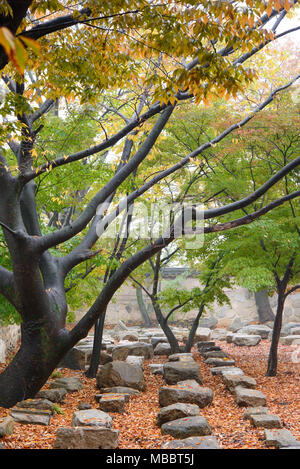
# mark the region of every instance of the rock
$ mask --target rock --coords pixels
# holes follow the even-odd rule
[[[56,434],[56,439],[54,445],[54,449],[115,449],[118,444],[118,431],[110,428],[100,427],[58,427]]]
[[[123,386],[114,386],[116,387],[112,387],[101,389],[102,393],[110,393],[125,394],[139,396],[140,394],[141,393],[137,390],[129,387]]]
[[[153,337],[150,339],[150,343],[151,343],[154,349],[155,349],[156,346],[160,343],[168,343],[168,341],[166,337],[164,336],[160,336],[162,337]]]
[[[300,335],[288,335],[284,337],[280,337],[279,341],[280,341],[281,344],[286,345],[291,345],[299,343],[296,341],[300,339]]]
[[[208,317],[204,317],[200,319],[199,323],[199,327],[204,328],[215,329],[218,323],[218,319],[216,317],[212,316]]]
[[[163,368],[164,372],[163,376],[167,384],[175,384],[179,382],[179,381],[183,381],[188,379],[192,379],[201,384],[202,384],[198,363],[194,362],[184,362],[176,361],[174,362],[169,362],[165,363]]]
[[[54,412],[54,403],[46,399],[40,398],[36,398],[38,399],[29,399],[21,401],[16,404],[16,407],[21,408],[27,408],[36,409],[49,410],[53,416]]]
[[[212,332],[211,337],[214,340],[225,341],[228,333],[227,329],[217,328]]]
[[[138,336],[137,332],[129,331],[124,331],[126,332],[122,332],[118,335],[118,339],[121,340],[125,340],[133,342],[135,342],[139,340],[139,336]]]
[[[236,394],[235,398],[236,402],[239,406],[254,407],[261,406],[265,406],[266,404],[266,398],[264,394],[259,391],[251,389],[249,389],[239,386],[238,385],[235,389],[235,394]]]
[[[112,357],[114,361],[125,361],[127,357],[131,355],[144,357],[145,359],[149,359],[153,357],[153,349],[152,345],[148,343],[138,342],[129,342],[125,343],[120,343],[112,349]]]
[[[123,386],[128,387],[142,391],[144,391],[146,387],[146,383],[144,377],[142,369],[140,367],[121,361],[114,361],[103,366],[99,372],[96,377],[97,386],[100,388],[105,388],[115,386]]]
[[[232,343],[233,339],[233,337],[234,333],[227,333],[226,338],[226,342],[228,343]]]
[[[280,336],[281,335],[283,336],[287,335],[290,335],[291,333],[291,329],[296,327],[300,327],[300,323],[298,322],[287,322],[289,323],[285,323],[282,327]]]
[[[251,423],[254,427],[260,427],[269,429],[276,428],[281,428],[282,424],[280,418],[276,415],[265,413],[260,413],[258,414],[251,414],[249,419]]]
[[[160,342],[155,346],[154,351],[154,355],[164,355],[169,356],[171,353],[171,347],[169,344],[169,343]]]
[[[244,373],[240,368],[233,366],[227,366],[229,367],[223,366],[217,366],[219,367],[214,367],[210,368],[210,372],[214,375],[218,375],[218,374],[222,375],[225,371],[228,372],[236,373],[240,373],[244,374]]]
[[[183,361],[194,362],[193,354],[191,353],[177,353],[175,354],[169,355],[168,359],[170,362],[179,361]]]
[[[199,351],[203,351],[208,348],[215,346],[215,342],[213,341],[200,341],[202,342],[197,342],[196,345]]]
[[[91,405],[89,403],[82,401],[84,402],[81,402],[79,403],[77,408],[79,409],[77,410],[86,410],[91,409]]]
[[[0,338],[0,363],[5,363],[6,359],[6,344],[3,339]]]
[[[102,394],[101,398],[99,400],[99,409],[100,409],[105,412],[112,412],[123,413],[125,410],[126,397],[127,395],[129,399],[129,394],[104,393],[106,394]]]
[[[197,404],[193,404],[181,403],[177,402],[177,403],[161,408],[157,416],[157,421],[158,427],[165,423],[170,421],[175,420],[186,417],[196,416],[200,415],[200,410]]]
[[[74,412],[72,422],[73,427],[83,426],[96,427],[101,427],[112,428],[112,417],[107,413],[97,409],[88,409],[86,410],[79,410]]]
[[[290,330],[290,335],[299,335],[300,337],[300,326],[296,327],[292,327]]]
[[[161,426],[161,431],[163,435],[168,434],[175,438],[185,438],[193,436],[197,436],[210,435],[212,431],[210,426],[205,418],[201,416],[195,416],[175,420],[166,423]]]
[[[101,351],[100,356],[100,360],[99,364],[102,365],[103,365],[112,361],[113,361],[112,355],[109,354],[105,351]]]
[[[62,403],[63,401],[64,396],[67,394],[67,390],[64,388],[56,388],[54,389],[40,390],[36,395],[37,398],[43,398],[56,403]]]
[[[268,409],[267,407],[259,406],[257,407],[248,407],[243,416],[244,419],[251,419],[249,418],[253,415],[265,414],[268,414]]]
[[[225,358],[207,358],[205,361],[206,364],[210,366],[217,367],[226,367],[233,366],[235,365],[235,361],[233,359]]]
[[[32,424],[45,425],[49,425],[52,414],[51,410],[41,410],[26,408],[22,408],[14,407],[11,411],[10,415],[16,422],[24,424]]]
[[[228,330],[234,333],[236,332],[244,326],[246,326],[246,323],[241,320],[240,317],[236,316],[231,323],[228,328]]]
[[[250,389],[255,389],[255,388],[257,384],[255,379],[251,377],[245,375],[229,373],[230,374],[223,373],[222,376],[223,382],[229,391],[233,393],[234,392],[236,387],[239,386]]]
[[[50,389],[61,388],[65,388],[67,392],[76,392],[81,389],[82,389],[83,385],[81,380],[79,378],[75,377],[64,377],[66,378],[61,378],[57,379],[53,382],[51,382],[50,387]]]
[[[235,333],[232,338],[232,342],[236,345],[241,346],[254,346],[258,344],[261,340],[261,336],[259,335],[255,335],[247,334]]]
[[[90,363],[90,360],[93,348],[92,343],[88,345],[77,345],[68,351],[60,363],[59,367],[71,369],[76,370],[84,370],[86,366]]]
[[[238,332],[239,334],[254,335],[258,335],[263,339],[267,339],[271,331],[272,331],[271,328],[265,325],[249,325],[242,327]]]
[[[15,421],[11,416],[8,416],[3,419],[0,420],[0,438],[4,437],[4,436],[13,434],[14,429]]]
[[[127,355],[126,361],[127,363],[142,367],[143,367],[144,359],[144,357],[140,356],[129,355],[128,357]]]
[[[192,380],[186,380],[176,384],[172,386],[163,386],[159,391],[159,403],[161,407],[165,407],[178,402],[195,404],[202,408],[212,403],[213,397],[213,391],[209,388],[200,386],[196,381]]]
[[[184,439],[178,440],[174,440],[166,442],[162,444],[161,449],[200,449],[198,450],[205,449],[209,449],[213,450],[216,449],[220,449],[217,440],[214,436],[202,436],[200,437],[189,437]]]
[[[205,358],[229,358],[228,354],[225,352],[221,350],[219,351],[211,351],[203,352],[202,355]]]
[[[194,339],[196,341],[209,341],[211,337],[211,333],[212,334],[210,329],[205,327],[198,327],[195,334]]]
[[[265,437],[265,442],[266,446],[273,446],[276,448],[280,448],[284,447],[293,446],[298,447],[300,450],[300,443],[290,431],[286,429],[280,429],[270,430],[266,429],[264,433]]]
[[[163,375],[163,372],[164,364],[149,364],[149,368],[150,372],[152,372],[154,374]]]

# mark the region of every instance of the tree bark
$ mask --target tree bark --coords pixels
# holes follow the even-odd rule
[[[204,303],[201,303],[200,308],[199,306],[199,311],[195,319],[192,324],[189,334],[187,342],[185,346],[185,352],[190,352],[193,345],[195,334],[199,324],[200,319],[203,313],[204,307]]]
[[[136,287],[136,295],[139,308],[139,310],[143,319],[145,328],[146,327],[150,327],[151,325],[151,321],[147,312],[145,304],[143,299],[141,287]]]
[[[0,407],[10,408],[18,402],[25,399],[33,398],[45,383],[68,349],[68,344],[67,335],[64,334],[64,330],[56,330],[51,323],[45,324],[38,321],[32,322],[24,322],[21,327],[21,345],[19,350],[10,364],[0,376]]]

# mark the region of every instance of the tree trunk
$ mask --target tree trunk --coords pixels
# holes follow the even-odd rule
[[[106,313],[106,309],[101,316],[97,321],[94,328],[94,333],[93,348],[91,358],[90,365],[88,369],[85,374],[89,378],[95,378],[97,374],[100,362],[100,358],[102,346],[103,333]]]
[[[275,316],[270,305],[269,299],[266,290],[260,290],[262,291],[255,292],[255,300],[260,323],[262,324],[269,321],[274,321]]]
[[[154,301],[153,300],[153,305],[157,320],[166,336],[168,341],[171,348],[171,352],[172,354],[181,352],[180,351],[180,347],[177,339],[170,328],[168,324],[166,319],[164,318],[159,305]]]
[[[0,406],[7,408],[14,406],[18,402],[25,399],[34,398],[36,394],[45,383],[66,352],[68,347],[63,330],[57,331],[49,324],[45,325],[36,320],[36,322],[24,322],[21,327],[21,346],[15,357],[6,369],[0,376]]]
[[[186,352],[190,352],[193,345],[195,334],[199,324],[200,319],[203,313],[204,308],[204,304],[202,303],[199,308],[199,311],[195,319],[192,324],[189,334],[188,338],[184,351]]]
[[[139,287],[137,287],[136,290],[136,295],[139,308],[139,310],[143,319],[145,328],[146,327],[150,327],[151,325],[151,321],[147,312],[145,304],[143,298],[142,293],[142,289]]]
[[[267,369],[266,376],[276,376],[277,372],[278,358],[278,347],[281,329],[285,297],[284,296],[284,291],[278,291],[278,299],[277,310],[275,318],[270,349],[269,354],[268,361],[268,365]]]

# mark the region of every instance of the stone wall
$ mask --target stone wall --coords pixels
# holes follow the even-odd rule
[[[258,322],[258,317],[254,294],[241,287],[237,287],[231,290],[225,288],[225,292],[228,296],[232,305],[219,306],[216,302],[212,307],[212,311],[207,311],[206,316],[212,315],[218,319],[220,327],[224,327],[231,322],[231,320],[237,316],[244,320]],[[141,315],[139,311],[136,295],[136,289],[130,284],[125,284],[114,297],[107,310],[107,324],[116,324],[120,319],[126,323],[131,322],[142,322]],[[288,296],[285,304],[284,315],[284,322],[292,321],[300,322],[300,291]],[[143,291],[143,296],[150,318],[155,320],[155,316],[150,301]],[[189,276],[184,282],[188,290],[195,286],[199,286],[198,280]],[[178,319],[189,319],[195,316],[196,310],[192,310],[183,317],[182,313],[179,313],[173,318]],[[274,313],[276,312],[277,295],[275,295],[269,300]],[[76,319],[80,319],[86,310],[86,309],[77,312]]]

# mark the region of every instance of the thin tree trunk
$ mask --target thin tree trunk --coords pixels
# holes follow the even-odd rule
[[[276,376],[277,372],[278,360],[278,347],[281,329],[285,297],[284,298],[284,293],[281,289],[278,293],[278,299],[277,310],[275,318],[270,349],[268,359],[268,364],[267,369],[266,376],[273,377],[271,376]]]
[[[87,377],[91,378],[95,378],[96,374],[97,374],[100,361],[101,352],[104,327],[106,313],[106,309],[97,321],[94,328],[93,350],[91,358],[90,365],[86,373],[85,373]]]
[[[195,334],[199,324],[200,319],[203,313],[204,307],[204,303],[201,303],[200,308],[199,306],[199,311],[195,319],[192,324],[189,334],[188,338],[184,351],[186,352],[190,352],[193,345]]]

